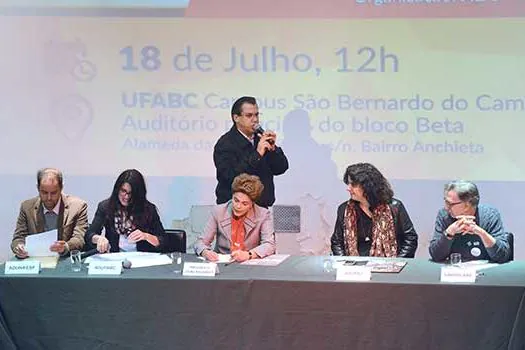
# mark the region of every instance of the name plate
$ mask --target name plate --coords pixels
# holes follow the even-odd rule
[[[341,281],[371,281],[371,268],[364,266],[342,266],[338,268],[337,267],[336,280]]]
[[[7,261],[5,264],[5,270],[4,272],[7,276],[8,274],[12,275],[17,274],[15,275],[25,274],[23,275],[30,274],[39,274],[40,270],[40,262],[36,260],[29,260],[27,261]]]
[[[120,275],[122,271],[122,261],[92,261],[89,265],[88,271],[88,275]]]
[[[476,270],[474,269],[457,267],[451,266],[441,267],[441,282],[466,283],[474,283],[476,280]]]
[[[214,277],[216,273],[217,269],[217,263],[191,262],[185,262],[183,269],[183,276],[202,277]]]

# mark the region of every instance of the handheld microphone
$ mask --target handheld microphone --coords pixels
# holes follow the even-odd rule
[[[256,124],[254,128],[254,132],[261,135],[264,134],[265,130],[264,129],[260,124]],[[268,139],[268,143],[273,145],[274,141],[270,139],[269,141]]]

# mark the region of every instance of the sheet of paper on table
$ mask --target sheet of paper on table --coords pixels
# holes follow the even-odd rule
[[[407,263],[406,261],[393,260],[387,259],[380,259],[367,257],[367,261],[361,257],[349,257],[344,260],[339,260],[333,263],[334,268],[336,269],[342,266],[365,266],[371,268],[371,272],[376,273],[399,273],[404,268]]]
[[[399,273],[404,268],[407,263],[406,261],[402,261],[388,260],[371,260],[367,262],[365,266],[372,268],[372,273]]]
[[[487,260],[474,260],[472,261],[462,262],[459,267],[467,268],[471,268],[477,270],[475,271],[479,271],[495,267],[500,265],[496,263],[491,263]]]
[[[152,266],[164,265],[171,264],[172,260],[169,256],[162,254],[158,253],[136,252],[121,252],[117,253],[111,253],[99,254],[86,258],[84,262],[88,264],[93,261],[123,261],[126,259],[131,262],[131,268],[147,267]]]
[[[215,262],[217,263],[228,263],[232,261],[231,255],[229,254],[224,254],[218,253],[218,257],[219,257],[218,261]]]
[[[262,259],[252,259],[244,262],[240,264],[244,265],[263,266],[276,266],[282,263],[285,259],[289,257],[291,255],[281,254],[274,254],[276,255],[271,255],[266,257]]]
[[[229,254],[225,254],[217,253],[218,255],[218,260],[213,263],[230,263],[234,261],[231,257],[231,255]],[[198,256],[197,258],[200,260],[204,261],[208,261],[202,256]]]

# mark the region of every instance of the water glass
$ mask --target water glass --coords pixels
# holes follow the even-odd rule
[[[461,254],[459,253],[453,253],[451,254],[450,255],[450,264],[453,266],[459,267],[460,266],[462,261]]]
[[[323,271],[327,273],[330,273],[334,271],[333,263],[331,258],[327,258],[323,259]]]
[[[82,264],[81,257],[81,252],[78,250],[72,250],[70,253],[70,255],[72,271],[77,272],[81,271]]]
[[[171,255],[172,262],[174,266],[174,270],[173,272],[177,274],[181,274],[182,273],[183,263],[182,253],[180,252],[173,252]]]

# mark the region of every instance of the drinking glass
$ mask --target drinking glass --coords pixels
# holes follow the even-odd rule
[[[183,260],[182,253],[180,252],[173,252],[171,255],[172,262],[174,266],[174,270],[173,272],[177,274],[181,274],[182,272],[183,264]]]
[[[78,250],[72,250],[70,253],[71,262],[72,266],[71,264],[72,271],[77,272],[81,271],[82,262],[81,259],[81,252]]]
[[[460,253],[453,253],[451,254],[450,255],[450,264],[457,267],[461,266],[462,259]]]
[[[330,257],[323,259],[323,271],[327,273],[330,273],[334,271],[334,268],[332,260]]]

